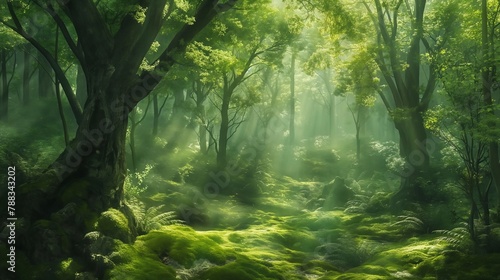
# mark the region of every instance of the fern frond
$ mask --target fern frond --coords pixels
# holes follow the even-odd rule
[[[456,250],[461,251],[466,253],[471,251],[474,245],[467,227],[459,227],[449,230],[436,230],[432,232],[441,235],[438,239],[444,242],[446,242],[449,247]]]
[[[176,224],[180,224],[184,222],[176,218],[176,214],[172,211],[168,212],[162,212],[163,204],[159,206],[151,207],[146,210],[144,218],[141,224],[143,232],[148,232],[155,229],[159,229],[162,226]]]

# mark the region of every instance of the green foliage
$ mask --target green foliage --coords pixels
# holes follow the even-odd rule
[[[225,262],[226,256],[223,249],[215,242],[211,239],[203,235],[197,234],[189,227],[178,225],[174,225],[165,227],[160,230],[154,230],[145,235],[138,238],[139,243],[142,243],[147,248],[155,253],[162,258],[170,259],[185,267],[191,267],[196,260],[201,258],[206,259],[215,264],[221,264]]]
[[[379,251],[379,245],[372,241],[366,240],[356,241],[355,239],[347,237],[342,237],[333,242],[331,241],[318,247],[316,253],[332,263],[337,267],[345,271],[354,267],[360,266],[374,256]]]
[[[474,243],[469,232],[468,225],[464,223],[461,227],[457,227],[450,230],[436,230],[432,232],[436,233],[440,235],[439,240],[443,241],[450,249],[454,249],[464,253],[470,253],[474,251]]]
[[[424,232],[425,228],[424,222],[420,219],[410,213],[410,215],[406,215],[398,216],[398,221],[390,225],[393,227],[395,227],[405,234],[414,235]]]
[[[398,174],[403,167],[405,163],[404,159],[400,155],[398,150],[398,146],[395,142],[391,141],[382,142],[374,141],[370,142],[367,151],[367,160],[371,163],[371,167],[381,166],[385,166],[388,171],[393,173]]]
[[[136,198],[133,197],[127,200],[128,207],[132,210],[133,215],[136,222],[137,231],[141,234],[145,234],[152,230],[156,230],[161,228],[163,226],[169,225],[180,224],[184,222],[177,219],[176,213],[172,211],[164,211],[164,205],[154,206],[150,207],[146,209],[145,204]]]
[[[337,86],[336,90],[338,95],[345,95],[349,93],[353,94],[355,98],[354,104],[358,107],[370,107],[374,105],[376,98],[375,94],[380,90],[380,80],[377,76],[377,66],[374,60],[374,56],[373,51],[366,46],[361,45],[353,47],[358,50],[353,56],[337,66],[339,74],[339,76],[336,80]]]
[[[124,187],[125,194],[132,196],[138,197],[141,193],[145,192],[148,188],[148,185],[144,183],[147,177],[150,173],[154,166],[155,165],[147,164],[144,169],[143,171],[130,174],[125,178]]]
[[[83,270],[83,266],[72,258],[67,259],[60,262],[59,271],[57,274],[58,279],[64,280],[67,279],[75,279],[75,274]]]
[[[368,204],[371,198],[365,195],[355,195],[355,199],[350,200],[346,203],[346,207],[344,210],[345,213],[353,214],[356,213],[365,213],[368,207]]]
[[[222,266],[217,266],[210,269],[202,273],[199,278],[200,280],[221,279],[229,279],[252,280],[257,279],[261,280],[284,279],[280,273],[273,271],[272,267],[268,267],[265,265],[260,263],[256,260],[248,259],[250,258],[240,257],[235,260],[228,263]]]

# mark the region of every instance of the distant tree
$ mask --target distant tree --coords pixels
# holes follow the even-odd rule
[[[237,129],[244,120],[245,109],[252,105],[260,98],[255,90],[247,90],[245,94],[237,89],[247,80],[261,70],[264,64],[278,63],[288,43],[292,38],[288,25],[283,15],[269,6],[270,1],[260,0],[261,1],[243,2],[244,8],[234,13],[224,15],[220,20],[214,23],[214,28],[209,31],[218,37],[217,41],[209,40],[196,42],[187,52],[187,57],[197,65],[201,71],[202,80],[207,84],[212,84],[216,85],[215,91],[218,101],[211,99],[216,106],[220,116],[220,122],[217,133],[212,125],[213,120],[208,120],[205,125],[214,144],[217,155],[216,160],[219,167],[224,168],[227,163],[227,154],[228,142],[235,133]],[[226,30],[235,31],[233,35],[228,35]],[[246,87],[252,89],[251,85]]]
[[[2,25],[0,25],[0,78],[1,88],[0,97],[0,120],[7,120],[9,113],[9,96],[10,84],[13,78],[17,63],[17,53],[13,48],[21,44],[21,38],[16,33]],[[12,68],[9,78],[8,64],[11,60]]]

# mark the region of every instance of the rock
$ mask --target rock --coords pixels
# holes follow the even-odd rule
[[[98,231],[102,233],[107,236],[120,240],[125,243],[132,243],[132,234],[130,230],[128,220],[123,213],[116,209],[110,208],[110,209],[102,213],[101,217],[98,219],[97,226]]]
[[[104,235],[99,232],[95,231],[87,233],[84,237],[84,242],[86,246],[89,256],[97,254],[108,255],[112,253],[116,248],[116,244],[113,238]]]
[[[323,187],[322,196],[325,199],[322,210],[327,211],[333,210],[339,207],[344,207],[346,203],[350,200],[354,198],[354,192],[349,188],[345,184],[345,180],[337,176],[334,180],[327,184]]]

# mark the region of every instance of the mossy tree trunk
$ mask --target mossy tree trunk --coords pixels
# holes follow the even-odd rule
[[[422,116],[427,109],[436,85],[436,74],[432,64],[426,67],[421,62],[421,45],[425,46],[425,52],[433,52],[441,46],[430,46],[424,35],[424,13],[427,0],[414,0],[414,10],[411,22],[411,40],[407,52],[403,54],[397,41],[399,36],[398,21],[390,19],[392,15],[396,18],[404,5],[404,1],[398,1],[396,6],[391,8],[378,0],[374,0],[376,10],[372,12],[371,8],[366,4],[367,9],[374,23],[377,32],[379,49],[375,60],[388,86],[391,98],[386,97],[384,92],[378,91],[388,111],[393,114],[395,126],[398,131],[400,140],[400,155],[406,160],[406,167],[401,173],[400,191],[395,195],[395,201],[421,201],[425,199],[418,178],[424,175],[429,165],[430,159],[427,143],[427,135]],[[430,74],[426,80],[422,79],[420,73],[426,71]],[[406,69],[399,66],[403,64],[407,64]]]
[[[50,6],[45,6],[59,26],[64,37],[85,72],[87,88],[87,98],[75,137],[58,157],[36,181],[27,184],[20,189],[17,200],[29,227],[24,232],[24,250],[30,255],[33,262],[47,262],[82,253],[82,238],[85,233],[92,229],[98,216],[109,208],[123,209],[123,185],[126,174],[125,161],[125,146],[128,116],[138,102],[147,96],[156,86],[162,78],[156,71],[138,74],[140,65],[163,24],[166,0],[139,2],[147,10],[145,20],[141,25],[131,13],[125,15],[118,30],[113,34],[93,1],[87,0],[58,1],[59,10]],[[158,70],[162,70],[162,75],[169,71],[174,62],[173,57],[183,53],[187,44],[219,13],[231,7],[237,1],[230,1],[224,5],[217,5],[218,1],[204,0],[199,6],[194,16],[195,24],[186,24],[177,32],[166,49],[161,55]],[[36,41],[25,32],[15,13],[15,8],[12,3],[8,2],[9,7],[14,23],[11,28],[36,45]],[[60,9],[67,16],[78,36],[79,47],[77,47],[57,13]],[[38,48],[55,69],[52,56]]]

